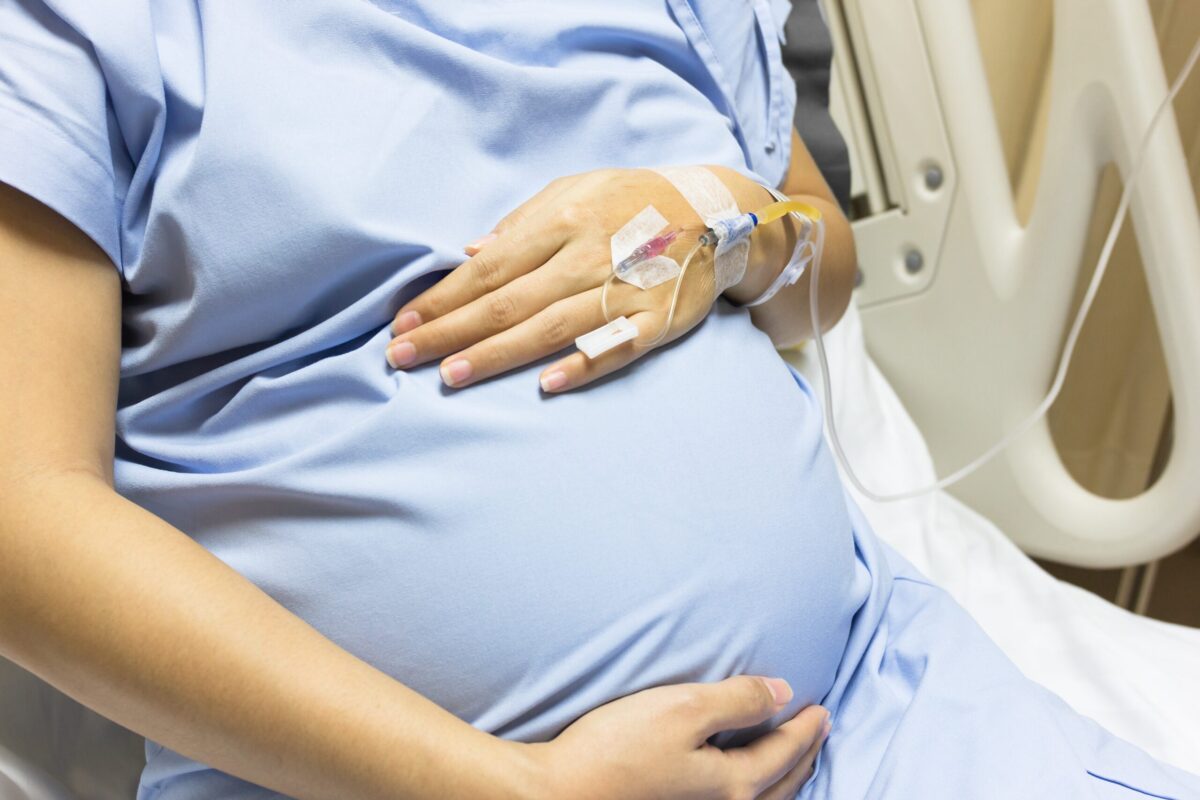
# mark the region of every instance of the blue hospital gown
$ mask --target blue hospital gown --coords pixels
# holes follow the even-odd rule
[[[461,248],[554,177],[598,168],[720,163],[775,185],[785,176],[794,90],[780,62],[777,33],[787,2],[715,0],[525,0],[502,3],[431,0],[174,0],[3,0],[0,4],[0,179],[55,208],[98,242],[122,274],[125,292],[115,474],[119,492],[175,525],[341,646],[482,729],[513,740],[545,740],[600,703],[654,685],[754,673],[787,677],[797,696],[778,722],[808,703],[825,702],[836,722],[805,797],[1200,797],[1200,783],[1107,734],[1021,675],[956,604],[879,542],[844,493],[822,440],[819,405],[743,312],[722,302],[693,333],[593,387],[551,399],[538,392],[537,364],[460,392],[442,388],[435,365],[397,373],[384,363],[389,321],[399,306],[462,261]],[[148,741],[139,800],[272,797],[269,793]],[[760,729],[724,736],[728,743],[750,740]]]

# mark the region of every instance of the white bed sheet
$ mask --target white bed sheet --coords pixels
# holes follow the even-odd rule
[[[1027,676],[1054,691],[1078,711],[1164,761],[1200,774],[1200,630],[1165,623],[1134,615],[1086,591],[1052,577],[1019,550],[996,526],[944,491],[924,498],[886,504],[872,502],[851,491],[879,535],[957,599]],[[932,459],[914,422],[864,348],[860,317],[853,303],[845,317],[826,338],[838,432],[857,476],[875,492],[892,492],[934,482]],[[787,359],[808,377],[819,397],[819,368],[814,347],[787,354]]]

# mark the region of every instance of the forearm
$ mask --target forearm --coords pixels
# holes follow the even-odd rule
[[[0,652],[94,709],[164,745],[227,772],[298,798],[357,798],[517,796],[526,778],[522,748],[479,732],[382,673],[337,647],[181,532],[113,492],[100,477],[82,473],[62,473],[5,482],[0,499]]]

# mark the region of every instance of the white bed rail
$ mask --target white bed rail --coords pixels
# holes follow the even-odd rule
[[[855,223],[864,278],[859,296],[869,348],[921,427],[942,475],[968,462],[1026,417],[1048,390],[1061,350],[1101,172],[1111,162],[1127,177],[1140,141],[1167,88],[1149,9],[1143,0],[1056,0],[1048,123],[1040,181],[1030,220],[1023,228],[1017,217],[969,0],[839,0],[826,3],[837,48],[836,79],[857,167],[887,186],[891,207]],[[1175,433],[1170,457],[1157,483],[1137,497],[1117,500],[1096,496],[1078,485],[1061,462],[1044,420],[952,492],[993,520],[1029,553],[1083,566],[1107,567],[1151,561],[1180,548],[1200,534],[1200,223],[1174,116],[1168,112],[1154,136],[1130,206],[1172,388]],[[901,491],[907,486],[887,486],[876,491]],[[863,149],[866,130],[874,147]]]

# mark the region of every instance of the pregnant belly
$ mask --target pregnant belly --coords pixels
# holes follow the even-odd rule
[[[185,530],[339,644],[479,727],[518,740],[546,739],[596,705],[649,686],[748,673],[785,676],[797,691],[793,707],[819,700],[832,684],[852,616],[853,543],[840,485],[822,445],[817,407],[744,314],[725,308],[685,339],[592,388],[552,398],[538,394],[535,367],[458,393],[441,388],[434,367],[392,375],[387,400],[332,432],[310,431],[314,444],[292,458],[224,483],[210,483],[202,494],[159,494],[160,513],[186,516]]]

